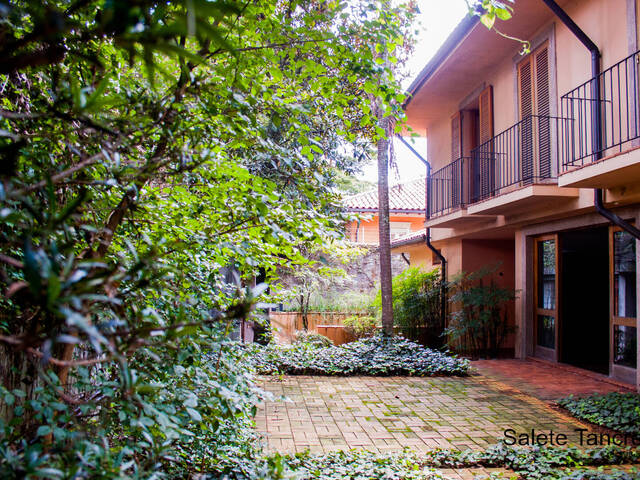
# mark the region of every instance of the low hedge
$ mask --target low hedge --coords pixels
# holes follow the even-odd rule
[[[377,334],[376,336],[338,346],[320,347],[303,343],[288,345],[271,344],[266,347],[254,344],[248,346],[249,362],[259,374],[324,375],[360,375],[383,376],[397,375],[418,376],[463,376],[468,374],[470,361],[424,347],[401,337],[385,337]]]
[[[615,393],[597,394],[585,397],[577,397],[571,396],[558,400],[557,404],[566,409],[577,418],[624,433],[633,435],[640,439],[640,395],[632,393]]]

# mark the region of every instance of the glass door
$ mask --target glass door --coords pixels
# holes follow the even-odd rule
[[[535,291],[534,300],[535,304],[534,321],[535,354],[540,357],[555,361],[558,361],[557,347],[559,343],[558,334],[558,242],[557,234],[536,238],[534,255],[535,275]]]
[[[611,360],[614,370],[614,375],[618,376],[623,375],[624,369],[636,369],[637,363],[637,348],[636,297],[637,293],[636,276],[636,241],[631,235],[613,226],[610,230],[610,259],[611,337],[612,341],[611,352]],[[619,366],[624,368],[616,375],[615,369],[620,370]]]

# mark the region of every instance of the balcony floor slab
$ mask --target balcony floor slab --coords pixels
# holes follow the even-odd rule
[[[480,215],[508,215],[533,209],[542,205],[551,200],[565,200],[570,201],[576,199],[579,195],[579,189],[575,188],[562,188],[555,185],[541,184],[535,185],[528,185],[469,206],[467,209],[468,214],[473,216]]]
[[[496,219],[496,215],[470,215],[466,208],[461,208],[450,213],[429,219],[425,223],[426,228],[456,228],[469,226],[480,223],[490,222]]]
[[[562,187],[585,188],[611,188],[628,185],[636,182],[640,182],[640,147],[635,147],[634,149],[606,157],[594,163],[583,166],[567,172],[559,176],[558,185]]]

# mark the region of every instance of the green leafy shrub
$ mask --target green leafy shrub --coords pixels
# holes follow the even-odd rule
[[[360,450],[330,452],[323,455],[312,455],[308,453],[304,453],[286,457],[286,464],[294,473],[305,479],[340,480],[346,479],[355,480],[370,480],[374,479],[397,480],[433,480],[446,478],[432,468],[421,465],[422,461],[420,457],[411,453],[376,453]]]
[[[319,348],[302,343],[297,343],[290,346],[271,344],[266,347],[254,344],[247,345],[249,360],[259,374],[329,375],[401,375],[424,376],[447,375],[467,375],[470,366],[467,360],[429,349],[401,337],[388,338],[381,335],[338,346]]]
[[[405,337],[417,341],[421,338],[425,344],[439,348],[441,340],[441,293],[442,293],[439,269],[426,272],[416,267],[410,267],[392,279],[393,299],[393,307],[394,323]],[[381,306],[381,295],[379,291],[372,305],[380,312]]]
[[[485,268],[471,273],[461,272],[451,284],[452,295],[450,301],[456,310],[451,313],[449,325],[445,332],[449,339],[449,346],[476,357],[497,357],[508,335],[514,331],[507,314],[507,305],[517,297],[514,289],[499,287],[492,277],[485,285],[485,277],[491,275],[494,269]]]
[[[313,347],[329,347],[333,345],[333,342],[327,337],[318,333],[301,330],[295,332],[294,339],[294,343],[307,345]]]
[[[283,457],[283,463],[293,474],[305,479],[316,479],[329,480],[347,478],[356,480],[383,479],[418,479],[422,480],[445,479],[443,475],[432,469],[436,468],[503,468],[515,471],[515,477],[499,477],[529,480],[638,480],[638,471],[612,471],[606,474],[599,470],[590,470],[586,467],[599,467],[605,465],[630,465],[640,461],[640,453],[636,450],[614,446],[597,448],[583,451],[575,447],[562,448],[554,447],[511,447],[500,443],[484,451],[436,449],[420,454],[406,450],[400,453],[376,453],[359,450],[339,451],[326,454],[314,455],[307,452]]]
[[[343,326],[349,336],[355,339],[367,338],[373,336],[379,326],[379,322],[376,318],[369,316],[354,315],[344,319]]]
[[[614,392],[605,394],[596,394],[585,397],[577,397],[571,396],[558,400],[558,404],[569,411],[573,415],[580,419],[624,433],[632,434],[640,439],[640,395],[633,393],[621,393]]]

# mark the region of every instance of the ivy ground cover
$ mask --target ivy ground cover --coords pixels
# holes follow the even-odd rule
[[[385,338],[381,335],[338,346],[320,347],[304,343],[289,345],[270,344],[266,346],[254,345],[248,346],[249,360],[259,374],[322,375],[361,375],[384,376],[398,375],[417,376],[463,376],[468,374],[469,368],[468,360],[430,349],[400,337]]]
[[[571,396],[559,400],[558,404],[580,419],[615,430],[622,433],[631,435],[640,440],[640,395],[632,393],[613,393],[591,395],[583,398]]]
[[[504,469],[497,477],[527,480],[633,480],[638,478],[638,472],[634,467],[619,469],[614,466],[637,464],[640,459],[638,451],[627,448],[611,447],[599,448],[583,451],[577,448],[562,449],[554,447],[509,447],[502,444],[497,444],[481,452],[436,449],[422,454],[408,452],[378,454],[366,451],[340,451],[322,455],[312,455],[306,452],[281,458],[283,465],[299,478],[308,479],[336,480],[347,478],[354,480],[376,479],[397,480],[427,480],[460,478],[457,474],[446,470],[475,469],[479,467]],[[473,478],[470,470],[463,478]]]

